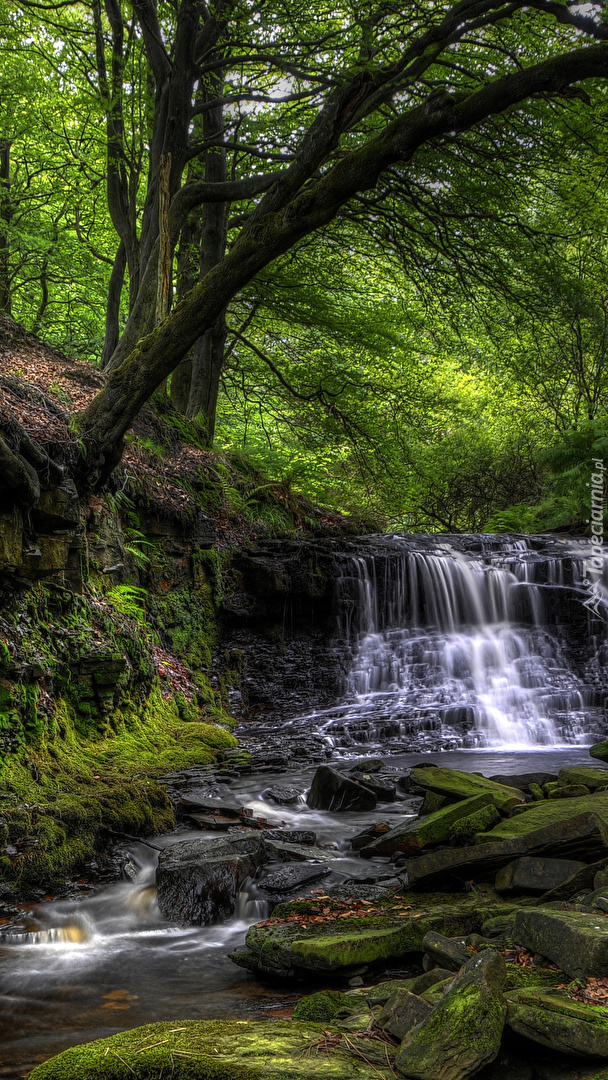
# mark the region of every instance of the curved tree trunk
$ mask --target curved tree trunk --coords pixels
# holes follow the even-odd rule
[[[120,335],[120,306],[127,261],[125,245],[121,240],[116,254],[108,288],[108,296],[106,308],[105,333],[104,344],[100,365],[102,369],[106,368],[117,346]]]

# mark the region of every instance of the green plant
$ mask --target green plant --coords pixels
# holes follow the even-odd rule
[[[144,604],[147,597],[147,591],[141,587],[126,584],[116,586],[107,593],[107,598],[117,612],[125,617],[132,618],[143,625],[145,621],[145,613]]]
[[[144,535],[140,530],[133,528],[127,528],[125,532],[126,539],[125,550],[134,557],[136,564],[139,569],[145,568],[150,562],[150,557],[145,548],[150,548],[154,546],[151,542],[146,539]]]

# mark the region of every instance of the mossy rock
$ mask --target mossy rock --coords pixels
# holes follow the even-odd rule
[[[597,769],[581,766],[576,766],[560,770],[558,777],[558,781],[560,785],[568,786],[573,785],[585,785],[591,792],[608,786],[608,770]]]
[[[315,993],[300,1000],[296,1006],[293,1015],[293,1020],[320,1022],[332,1020],[336,1013],[345,1008],[351,1009],[355,1008],[356,1003],[347,995],[338,991],[328,990]]]
[[[524,835],[585,813],[596,814],[607,827],[608,825],[608,793],[597,793],[578,798],[547,800],[529,805],[525,812],[511,817],[503,821],[490,831],[478,835],[476,839],[477,843],[489,843],[505,839]]]
[[[505,986],[507,990],[513,990],[535,988],[539,989],[556,987],[564,982],[565,976],[563,971],[549,968],[527,967],[506,963],[507,977]]]
[[[598,760],[608,762],[608,740],[604,740],[591,746],[589,750],[590,756]]]
[[[461,844],[472,843],[476,835],[493,827],[501,820],[500,814],[494,805],[488,805],[458,820],[452,828],[450,839],[454,842]]]
[[[30,1080],[158,1080],[163,1074],[175,1080],[307,1080],[311,1077],[330,1080],[370,1080],[379,1076],[389,1080],[393,1075],[385,1055],[383,1068],[380,1055],[371,1067],[342,1040],[328,1046],[328,1038],[342,1034],[335,1028],[299,1021],[257,1022],[248,1021],[189,1020],[152,1024],[90,1043],[73,1047],[36,1068],[30,1076]]]
[[[574,1001],[565,990],[530,989],[511,991],[506,996],[508,1007],[508,1025],[516,1032],[535,1042],[562,1053],[588,1057],[608,1057],[608,1010],[603,1006]]]
[[[525,803],[525,796],[520,790],[496,783],[485,777],[446,768],[431,768],[423,766],[411,769],[410,780],[427,790],[459,799],[468,799],[481,794],[490,794],[495,807],[502,812],[507,812],[517,805]]]

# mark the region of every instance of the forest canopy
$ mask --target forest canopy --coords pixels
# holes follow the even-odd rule
[[[120,459],[125,436],[141,408],[155,393],[168,394],[175,410],[196,424],[202,445],[244,455],[262,471],[337,509],[369,513],[382,527],[432,530],[536,530],[580,527],[584,520],[586,462],[607,447],[606,388],[608,351],[607,222],[608,22],[603,4],[485,0],[282,4],[282,0],[21,2],[0,4],[0,310],[55,346],[104,370],[106,383],[84,412],[72,418],[80,486],[106,483]],[[16,449],[2,440],[0,464],[26,498],[33,499]]]

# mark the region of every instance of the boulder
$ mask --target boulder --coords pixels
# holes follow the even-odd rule
[[[387,777],[358,770],[349,772],[349,778],[371,790],[377,797],[380,802],[394,802],[397,794],[395,782]]]
[[[608,859],[604,859],[585,865],[560,885],[553,888],[540,897],[538,902],[543,905],[570,899],[578,894],[599,888],[604,884],[602,877],[608,866]],[[608,884],[608,874],[606,880]]]
[[[235,913],[240,881],[252,875],[267,857],[266,846],[262,835],[246,830],[234,830],[226,837],[179,842],[165,849],[160,854],[156,876],[158,905],[164,919],[204,925],[230,918]]]
[[[387,1001],[375,1021],[377,1026],[387,1031],[397,1039],[402,1040],[409,1031],[428,1017],[432,1009],[423,999],[404,987],[395,991]]]
[[[448,796],[440,794],[436,792],[428,790],[425,794],[422,804],[419,809],[418,816],[422,817],[432,813],[448,805],[456,800]]]
[[[450,835],[451,842],[461,845],[473,843],[477,835],[490,829],[501,820],[500,812],[491,804],[459,819],[454,825]]]
[[[367,811],[375,809],[377,802],[377,797],[371,790],[352,780],[328,766],[322,765],[316,770],[311,787],[307,795],[306,801],[308,806],[314,809],[327,810],[335,812],[344,811]]]
[[[436,932],[431,931],[424,936],[422,947],[426,958],[429,962],[428,966],[429,970],[436,968],[442,968],[448,971],[458,971],[472,956],[467,950],[463,940],[450,939]]]
[[[419,997],[437,983],[453,977],[453,973],[443,969],[435,968],[418,976],[407,979],[397,979],[384,981],[373,987],[367,993],[367,1002],[372,1007],[385,1004],[398,990],[407,989]]]
[[[32,1075],[35,1080],[65,1080],[69,1077],[91,1080],[149,1080],[165,1076],[177,1080],[297,1080],[370,1080],[370,1076],[392,1080],[392,1049],[384,1043],[378,1043],[378,1050],[367,1040],[361,1040],[361,1053],[353,1052],[359,1046],[354,1036],[343,1042],[338,1028],[306,1021],[174,1020],[132,1029],[91,1043],[75,1046],[38,1066]],[[331,1038],[331,1053],[316,1052],[313,1048],[324,1044]]]
[[[434,887],[445,890],[457,889],[469,880],[488,880],[515,858],[526,855],[530,856],[599,858],[608,856],[608,827],[596,814],[585,813],[568,820],[560,816],[553,824],[515,836],[499,837],[494,841],[458,849],[441,849],[424,854],[410,860],[407,867],[410,886],[415,889]],[[517,824],[540,808],[542,804],[537,804],[512,822]],[[559,807],[561,803],[552,803],[551,808]],[[492,837],[495,831],[483,836]],[[511,821],[503,824],[511,825]]]
[[[304,997],[297,1004],[293,1013],[293,1019],[316,1022],[331,1021],[337,1012],[343,1009],[353,1007],[353,1001],[347,994],[332,990],[325,990]]]
[[[523,857],[510,863],[498,872],[495,882],[496,891],[504,893],[525,893],[540,895],[565,883],[580,871],[586,869],[586,864],[572,860],[566,860],[543,858]]]
[[[460,818],[466,817],[492,804],[492,797],[488,792],[463,801],[452,804],[422,818],[409,818],[371,842],[362,849],[362,856],[367,857],[400,853],[408,855],[416,854],[426,847],[447,841]]]
[[[531,791],[531,784],[542,788],[543,784],[557,780],[555,774],[544,772],[530,772],[528,773],[507,775],[501,774],[494,775],[488,778],[495,783],[516,788],[524,792]]]
[[[279,786],[266,788],[261,794],[261,798],[274,802],[280,805],[291,805],[295,804],[299,801],[301,793],[297,789],[280,787]]]
[[[525,797],[521,791],[514,787],[496,783],[483,776],[444,768],[417,767],[411,770],[410,780],[426,790],[430,790],[442,795],[446,795],[461,799],[466,799],[483,794],[490,794],[495,807],[502,812],[509,812],[514,806],[525,802]]]
[[[608,793],[601,792],[578,798],[554,800],[550,799],[540,802],[530,803],[523,812],[513,815],[490,830],[479,835],[476,842],[483,843],[520,836],[573,818],[583,814],[594,815],[603,822],[608,831]],[[581,857],[587,856],[581,852]]]
[[[317,835],[314,831],[296,829],[292,830],[278,829],[268,829],[263,832],[264,839],[281,844],[292,844],[302,846],[309,846],[316,845],[317,839]]]
[[[312,859],[323,862],[329,862],[334,860],[337,853],[313,846],[281,842],[271,837],[265,840],[268,857],[271,861],[286,862],[304,862]]]
[[[566,990],[530,988],[506,993],[507,1007],[507,1024],[515,1033],[560,1053],[585,1057],[608,1057],[608,1020],[606,1007],[572,1000]]]
[[[591,757],[608,763],[608,740],[604,740],[590,747],[589,752]]]
[[[603,914],[587,914],[570,910],[560,911],[552,909],[524,908],[517,913],[514,928],[514,939],[531,952],[541,954],[560,967],[573,979],[595,976],[602,977],[608,976],[608,921]]]
[[[351,847],[355,850],[360,850],[365,847],[378,837],[389,832],[392,828],[388,823],[380,822],[366,828],[351,838]]]
[[[556,788],[549,792],[548,799],[567,799],[582,798],[591,794],[590,790],[586,785],[580,784],[567,784],[558,783]]]
[[[259,886],[264,892],[275,893],[289,892],[298,889],[302,886],[314,882],[331,873],[330,867],[310,862],[284,865],[270,873],[259,882]]]
[[[561,769],[558,775],[558,782],[562,785],[584,785],[591,791],[608,787],[608,770],[590,768],[582,766]]]
[[[454,980],[452,986],[425,1020],[406,1034],[396,1055],[395,1064],[398,1072],[412,1080],[465,1080],[494,1059],[498,1052],[507,1011],[503,990],[506,974],[504,960],[497,952],[489,951],[475,956]]]

